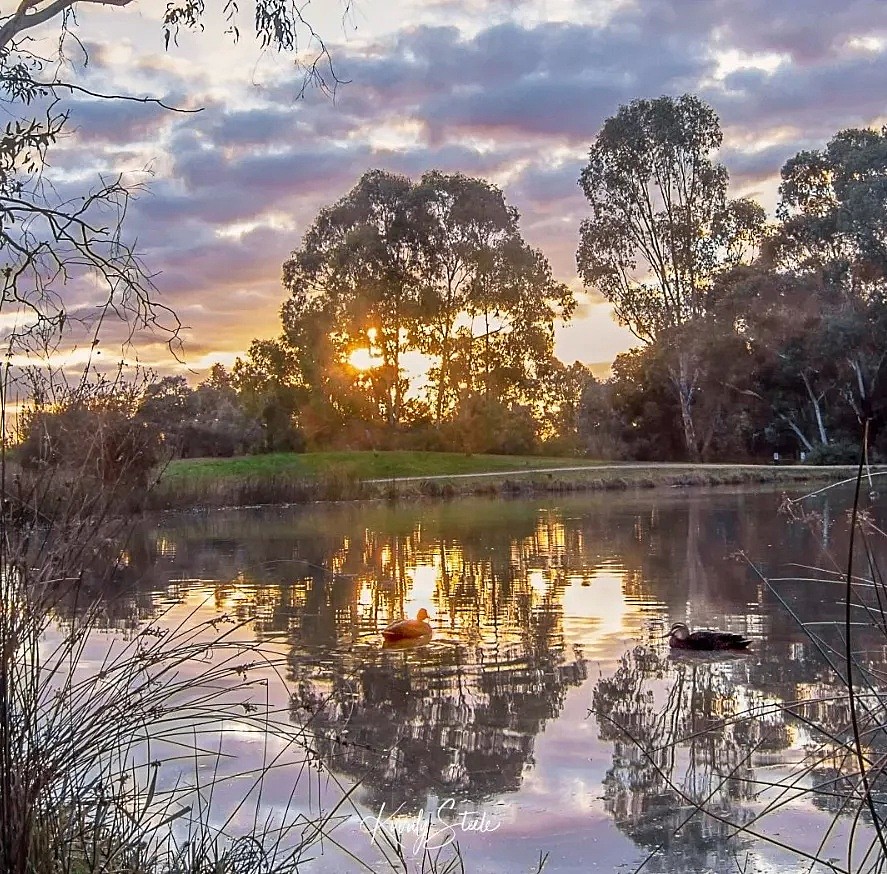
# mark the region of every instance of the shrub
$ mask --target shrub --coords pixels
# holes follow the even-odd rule
[[[535,454],[539,448],[537,433],[538,426],[530,408],[515,404],[508,404],[496,398],[475,394],[464,398],[455,419],[447,425],[446,430],[455,449],[469,453],[519,455]]]
[[[857,464],[860,456],[860,446],[857,442],[845,440],[819,445],[807,454],[804,463],[810,465],[842,465]],[[870,449],[869,456],[869,461],[876,464],[879,460],[878,453]]]
[[[19,459],[26,470],[54,469],[75,472],[83,481],[107,484],[118,482],[125,476],[131,486],[146,486],[151,472],[162,459],[160,433],[147,423],[134,420],[122,409],[113,405],[93,404],[76,399],[50,410],[32,411],[24,417],[22,441],[19,448]]]

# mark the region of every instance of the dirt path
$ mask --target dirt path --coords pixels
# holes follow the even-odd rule
[[[471,473],[388,477],[364,480],[365,483],[382,484],[394,481],[399,482],[412,482],[477,478],[486,477],[505,477],[518,475],[575,472],[594,473],[599,471],[642,470],[653,472],[660,470],[713,471],[746,470],[774,470],[785,469],[791,466],[758,465],[752,464],[696,464],[659,462],[661,463],[626,462],[618,464],[531,468]],[[854,466],[821,466],[809,470],[824,469],[836,471],[847,470],[855,470]]]

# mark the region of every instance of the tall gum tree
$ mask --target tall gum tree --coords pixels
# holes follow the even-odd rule
[[[419,349],[436,361],[430,372],[434,418],[439,424],[453,411],[461,394],[506,395],[509,390],[529,391],[528,379],[552,357],[554,321],[558,318],[569,319],[576,304],[570,288],[553,280],[546,257],[525,243],[519,229],[519,212],[507,204],[501,190],[485,180],[433,171],[424,175],[416,190],[430,218],[423,239],[423,278],[420,313]]]
[[[694,350],[694,328],[706,317],[713,277],[721,270],[742,260],[758,243],[764,219],[763,210],[749,201],[727,201],[728,171],[711,158],[723,141],[718,119],[713,110],[694,95],[640,99],[621,107],[615,116],[607,119],[592,147],[579,181],[593,214],[581,223],[577,264],[585,286],[600,291],[613,306],[617,319],[645,344],[665,343],[670,347],[669,376],[679,401],[686,454],[695,461],[701,456],[693,409],[702,374]]]
[[[370,349],[378,360],[356,377],[361,389],[378,409],[375,420],[395,429],[419,406],[404,399],[410,385],[401,362],[406,351],[419,351],[428,358],[428,412],[437,424],[452,417],[468,397],[518,405],[531,398],[553,355],[554,325],[556,318],[570,318],[575,302],[569,287],[554,280],[547,259],[523,240],[518,227],[518,215],[497,187],[481,179],[430,170],[415,184],[405,177],[370,170],[346,196],[320,212],[297,249],[283,266],[283,281],[290,294],[282,309],[284,336],[295,351],[314,398],[329,408],[337,404],[342,392],[332,390],[331,373],[343,371],[355,349]]]
[[[457,333],[460,318],[473,308],[473,301],[479,301],[482,277],[495,269],[496,251],[517,235],[518,212],[506,204],[501,191],[486,181],[465,176],[431,171],[423,176],[419,184],[419,195],[431,219],[423,242],[424,278],[421,299],[422,327],[420,333],[420,349],[437,361],[430,371],[435,422],[440,423],[456,400],[456,385],[451,371],[457,350]]]
[[[329,324],[336,329],[340,358],[360,348],[369,348],[381,358],[380,364],[365,372],[372,392],[382,399],[381,415],[388,426],[399,426],[403,414],[404,394],[409,385],[402,367],[402,354],[410,347],[415,330],[420,287],[420,239],[427,222],[410,179],[378,170],[368,171],[345,197],[323,209],[305,235],[302,246],[283,265],[283,281],[292,298],[283,312],[285,333],[298,345],[298,323],[308,309],[320,306],[327,312]]]
[[[883,314],[887,301],[887,129],[847,129],[836,134],[822,150],[802,151],[784,164],[777,214],[781,221],[765,251],[777,271],[794,274],[809,283],[812,293],[821,288],[825,323],[834,360],[842,363],[841,394],[859,420],[873,419],[875,432],[883,423],[880,416],[874,416],[876,394],[883,383],[887,361],[887,320]]]

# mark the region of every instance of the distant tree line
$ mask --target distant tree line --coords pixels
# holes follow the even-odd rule
[[[861,422],[868,421],[872,452],[886,454],[884,367],[887,343],[887,130],[842,130],[821,150],[802,152],[785,162],[774,221],[751,199],[729,200],[727,170],[713,159],[722,137],[714,110],[692,95],[632,101],[605,122],[578,180],[592,210],[581,226],[576,264],[587,289],[603,295],[640,344],[615,359],[612,378],[600,382],[579,362],[567,367],[554,356],[554,324],[570,318],[577,303],[569,287],[554,280],[547,258],[522,239],[518,214],[497,187],[481,179],[432,171],[417,181],[379,170],[368,171],[348,194],[321,211],[283,267],[282,333],[277,339],[257,339],[229,371],[217,364],[206,381],[192,389],[183,377],[165,377],[110,402],[108,392],[90,396],[88,416],[81,401],[36,406],[24,417],[25,455],[37,463],[63,451],[61,435],[86,426],[99,407],[108,435],[113,422],[136,424],[143,458],[161,454],[191,457],[324,448],[402,448],[475,452],[584,454],[604,458],[652,460],[734,460],[771,458],[773,453],[820,462],[853,460],[860,446]]]
[[[727,171],[710,158],[722,139],[716,115],[695,96],[635,101],[606,121],[579,180],[592,206],[592,216],[582,224],[577,263],[587,286],[599,289],[643,344],[616,359],[610,381],[586,386],[580,406],[581,432],[589,453],[640,459],[740,459],[782,454],[824,463],[856,460],[865,421],[874,453],[886,454],[884,370],[887,338],[887,130],[842,130],[821,150],[800,152],[782,167],[776,220],[768,225],[758,204],[726,200]]]

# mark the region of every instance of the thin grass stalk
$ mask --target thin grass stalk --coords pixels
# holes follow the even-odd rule
[[[774,837],[754,830],[746,825],[735,822],[723,815],[704,807],[683,791],[658,764],[651,756],[643,744],[627,729],[605,714],[600,714],[602,718],[611,723],[635,745],[670,789],[676,793],[684,803],[694,808],[694,812],[702,813],[715,820],[736,829],[736,833],[745,833],[753,837],[758,838],[809,860],[823,865],[838,874],[852,874],[849,868],[840,868],[832,862],[825,860],[792,846],[786,842],[778,840]]]
[[[854,688],[851,615],[851,608],[855,535],[862,479],[866,455],[865,448],[868,442],[869,420],[865,420],[863,432],[863,448],[860,455],[851,514],[846,579],[845,614],[846,664],[846,677],[848,696],[855,750],[864,793],[864,799],[869,809],[882,851],[882,858],[887,858],[887,843],[871,792],[866,761],[862,751],[862,745],[856,708],[856,697]],[[851,834],[848,850],[848,869],[850,865],[855,827]]]

